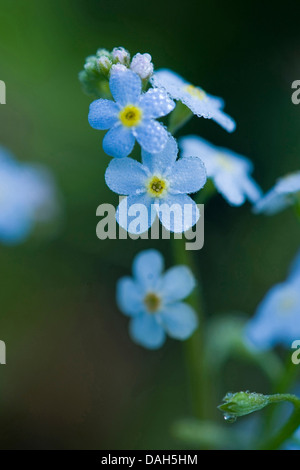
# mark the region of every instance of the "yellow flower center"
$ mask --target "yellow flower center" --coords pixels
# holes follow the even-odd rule
[[[152,176],[148,181],[146,187],[147,185],[147,190],[149,195],[152,197],[162,197],[166,191],[168,187],[167,181],[160,176]]]
[[[139,125],[141,121],[142,117],[142,110],[136,106],[132,105],[127,105],[121,110],[119,114],[119,118],[123,125],[127,127],[133,127]]]
[[[221,153],[216,156],[216,158],[218,163],[220,167],[221,167],[225,170],[230,171],[234,168],[233,162],[226,156]]]
[[[157,294],[151,292],[147,294],[144,300],[144,302],[149,313],[154,313],[158,311],[160,307],[161,303],[161,300]]]
[[[297,300],[295,295],[291,293],[290,293],[281,299],[280,304],[280,310],[282,315],[286,315],[290,314],[293,310],[296,304]]]
[[[191,95],[191,96],[196,98],[200,100],[202,100],[206,97],[206,93],[201,89],[198,87],[191,85],[185,85],[184,87],[184,91],[185,91]]]

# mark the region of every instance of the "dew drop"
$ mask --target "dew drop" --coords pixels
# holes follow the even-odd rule
[[[224,420],[229,423],[233,423],[236,422],[237,419],[236,416],[228,414],[227,414],[225,415],[224,416]]]

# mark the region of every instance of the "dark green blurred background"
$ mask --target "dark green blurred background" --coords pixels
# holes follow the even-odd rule
[[[0,339],[7,343],[7,366],[0,367],[0,445],[2,449],[175,448],[183,445],[170,435],[171,423],[178,418],[192,415],[189,390],[187,385],[182,344],[170,340],[159,352],[148,352],[134,345],[127,335],[128,320],[120,314],[115,304],[115,284],[120,275],[129,274],[133,255],[145,247],[154,246],[164,251],[168,266],[172,263],[169,242],[121,241],[99,241],[96,237],[96,207],[103,202],[117,202],[117,197],[104,185],[104,171],[110,159],[102,152],[101,133],[90,128],[87,121],[89,98],[82,93],[77,77],[86,56],[95,53],[98,47],[124,46],[132,53],[151,52],[155,66],[171,68],[208,91],[226,100],[226,111],[236,119],[238,126],[234,135],[228,134],[211,121],[195,118],[181,133],[197,133],[216,144],[226,146],[251,158],[255,164],[255,177],[265,191],[270,188],[278,176],[300,168],[300,108],[291,103],[291,83],[300,77],[300,45],[299,2],[283,2],[281,8],[272,2],[170,1],[70,0],[0,0],[0,77],[7,85],[7,105],[0,106],[0,143],[11,149],[20,160],[41,162],[52,168],[64,198],[65,218],[60,234],[49,240],[37,241],[33,239],[18,247],[0,247],[2,279],[0,294]],[[206,208],[205,248],[194,255],[203,281],[207,315],[214,315],[237,309],[251,315],[268,288],[285,277],[289,263],[299,247],[299,226],[290,211],[272,218],[253,216],[249,206],[231,208],[218,196]],[[225,369],[221,389],[215,394],[221,399],[225,391],[247,388],[269,391],[268,385],[254,372],[235,363]]]

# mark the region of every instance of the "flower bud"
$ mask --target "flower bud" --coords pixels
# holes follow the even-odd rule
[[[246,392],[240,392],[235,394],[231,393],[227,393],[223,400],[225,403],[219,406],[219,410],[223,412],[225,420],[231,421],[235,421],[239,417],[250,414],[251,413],[260,410],[269,404],[270,402],[269,396],[262,395],[262,394]]]
[[[130,55],[128,51],[125,48],[121,47],[116,47],[118,48],[114,48],[112,52],[112,58],[115,63],[118,63],[127,66],[129,66],[130,60]]]
[[[152,59],[151,55],[147,53],[143,54],[137,53],[133,58],[130,66],[131,70],[139,75],[142,80],[149,80],[149,79],[153,73],[154,68],[153,66]]]

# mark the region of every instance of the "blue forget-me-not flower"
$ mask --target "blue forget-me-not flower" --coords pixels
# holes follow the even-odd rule
[[[197,116],[212,119],[229,132],[235,131],[236,126],[235,121],[222,110],[224,106],[224,101],[220,98],[209,95],[201,88],[191,84],[177,74],[167,69],[162,69],[154,73],[151,79],[153,86],[167,91],[173,99],[181,101],[185,105]]]
[[[254,213],[263,213],[267,215],[271,215],[275,214],[300,201],[300,171],[293,173],[279,179],[274,188],[270,190],[267,194],[258,201],[254,208]]]
[[[149,89],[146,93],[142,93],[142,80],[136,73],[120,64],[112,66],[109,82],[110,91],[115,101],[104,99],[100,99],[95,101],[90,105],[89,122],[93,128],[101,130],[109,130],[106,134],[103,140],[103,149],[110,156],[119,158],[128,156],[133,149],[136,140],[145,151],[152,153],[160,152],[167,143],[168,133],[164,126],[155,119],[166,115],[174,109],[175,103],[170,99],[165,91],[158,89]]]
[[[35,165],[18,163],[9,152],[0,147],[0,185],[1,189],[0,202],[0,241],[5,244],[14,244],[22,242],[28,237],[36,222],[44,222],[48,221],[56,215],[58,209],[56,187],[49,172],[45,168]]]
[[[300,252],[292,265],[288,278],[285,282],[275,285],[267,294],[259,306],[253,318],[248,322],[245,332],[245,336],[247,343],[261,350],[269,349],[278,344],[281,344],[290,348],[293,341],[300,338]]]
[[[169,136],[166,146],[160,153],[152,154],[142,150],[142,164],[130,158],[118,159],[112,159],[106,171],[105,177],[108,187],[117,194],[127,196],[121,202],[118,208],[116,217],[120,226],[130,233],[140,234],[148,230],[158,215],[163,227],[172,232],[182,232],[187,230],[197,223],[199,216],[198,207],[188,194],[197,192],[203,187],[206,181],[206,173],[204,165],[199,158],[191,156],[177,160],[178,148],[176,141],[173,137]],[[132,225],[130,216],[136,216],[137,212],[140,213],[138,225]]]
[[[211,178],[217,190],[231,205],[238,206],[242,205],[247,199],[253,203],[257,201],[261,196],[261,190],[251,176],[253,169],[253,165],[247,158],[227,149],[215,146],[200,137],[191,135],[181,138],[179,144],[182,151],[183,157],[191,155],[195,155],[201,158],[205,165],[208,178]]]
[[[162,346],[166,339],[166,335],[179,340],[184,340],[190,337],[198,325],[197,315],[190,305],[182,301],[193,291],[196,283],[193,274],[187,266],[175,266],[163,273],[164,263],[162,255],[157,250],[149,249],[138,254],[135,258],[133,264],[133,277],[124,277],[119,280],[117,286],[117,300],[119,308],[123,313],[131,318],[130,325],[130,337],[137,343],[149,349],[156,349]]]

